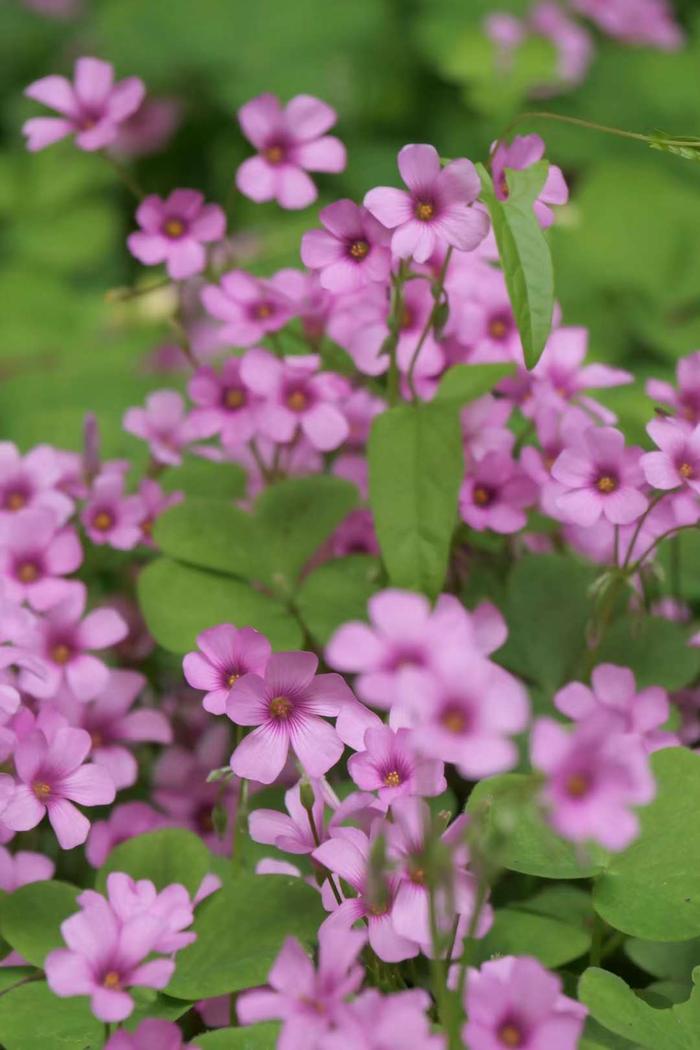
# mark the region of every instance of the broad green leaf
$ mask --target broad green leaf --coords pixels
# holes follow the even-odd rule
[[[224,887],[199,906],[194,928],[198,940],[177,954],[175,973],[167,989],[168,995],[189,1000],[222,995],[263,984],[285,937],[295,936],[303,941],[312,941],[324,915],[318,894],[300,879],[271,875],[244,875],[227,882]]]
[[[444,402],[455,402],[461,406],[492,391],[499,381],[515,372],[515,366],[508,364],[457,364],[448,369],[441,378],[435,397],[435,401]]]
[[[696,678],[700,670],[700,649],[688,645],[689,630],[683,625],[664,619],[653,617],[636,618],[628,616],[614,623],[604,638],[598,652],[598,662],[611,662],[629,667],[634,671],[638,687],[642,688],[652,685],[659,685],[671,690],[678,690]]]
[[[3,897],[0,903],[0,930],[4,939],[31,964],[42,967],[46,956],[53,949],[64,946],[60,925],[68,917],[78,911],[76,900],[79,890],[75,887],[59,881],[43,881],[26,885]]]
[[[579,1043],[578,1050],[639,1050],[639,1044],[633,1043],[603,1027],[589,1014],[586,1021],[582,1038]]]
[[[496,197],[490,177],[482,165],[478,166],[482,184],[482,196],[489,210],[511,304],[522,342],[526,365],[531,369],[536,364],[543,350],[551,329],[554,304],[554,275],[549,245],[533,211],[533,204],[546,180],[548,164],[543,161],[521,171],[507,170],[508,196],[503,202]]]
[[[586,878],[598,873],[602,866],[603,852],[594,848],[578,848],[557,836],[546,823],[536,801],[537,782],[533,777],[522,774],[506,774],[483,780],[476,785],[468,801],[467,810],[475,821],[481,822],[488,837],[489,847],[496,861],[508,869],[545,878],[560,879]]]
[[[590,948],[591,936],[584,929],[555,918],[522,910],[516,905],[496,910],[493,925],[485,937],[477,943],[480,959],[486,960],[496,955],[532,955],[547,967],[556,968],[584,954]]]
[[[101,892],[105,891],[107,876],[112,872],[124,872],[136,879],[150,879],[159,891],[172,883],[182,883],[192,895],[196,892],[203,878],[210,870],[209,851],[198,836],[187,830],[166,828],[136,836],[118,844],[110,853],[105,863],[97,874],[96,889]]]
[[[458,495],[464,469],[461,432],[457,408],[434,403],[397,406],[377,416],[373,422],[368,449],[370,500],[382,556],[393,585],[437,595],[444,583],[452,535],[457,519]]]
[[[90,1011],[89,1002],[86,997],[60,998],[54,995],[44,981],[27,983],[0,997],[0,1042],[6,1050],[37,1050],[43,1048],[58,1050],[98,1050],[104,1045],[104,1024],[96,1019]]]
[[[324,646],[340,625],[350,620],[365,619],[368,599],[379,588],[379,566],[376,559],[366,555],[357,554],[326,562],[303,579],[295,598],[295,605],[303,622],[316,641]]]
[[[190,498],[168,509],[156,521],[153,533],[154,541],[164,553],[180,562],[245,578],[260,578],[263,553],[256,544],[256,526],[252,515],[222,499],[204,496]]]
[[[136,1029],[142,1021],[149,1018],[162,1020],[175,1021],[181,1017],[192,1007],[190,1003],[141,987],[136,987],[130,991],[135,1001],[135,1009],[128,1019],[123,1023],[123,1027],[130,1031]]]
[[[700,964],[700,938],[680,942],[659,942],[634,938],[630,938],[625,941],[624,948],[626,954],[637,966],[656,977],[677,980],[689,980],[693,969]]]
[[[159,479],[162,486],[167,492],[182,491],[189,497],[214,497],[218,500],[237,499],[245,495],[247,484],[247,474],[241,465],[233,462],[217,462],[196,456],[186,456],[181,466],[168,468]]]
[[[5,994],[13,986],[23,981],[28,977],[37,972],[34,967],[24,966],[16,966],[14,967],[4,967],[0,968],[0,994]]]
[[[279,1025],[275,1023],[267,1023],[246,1027],[226,1028],[200,1035],[196,1037],[196,1045],[203,1050],[275,1050],[279,1029]]]
[[[278,602],[239,580],[181,564],[163,556],[155,560],[142,571],[138,580],[138,592],[141,609],[149,629],[158,643],[170,651],[181,654],[194,649],[197,634],[206,628],[227,622],[240,626],[251,625],[267,635],[275,649],[282,650],[299,648],[301,644],[301,631],[294,617]]]
[[[700,935],[700,807],[696,804],[700,793],[700,755],[683,748],[668,748],[651,755],[651,764],[657,785],[657,795],[653,803],[639,810],[641,833],[625,852],[611,855],[605,870],[596,881],[593,898],[596,911],[611,925],[625,933],[648,940],[687,941]]]

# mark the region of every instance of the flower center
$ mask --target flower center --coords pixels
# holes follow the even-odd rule
[[[617,486],[617,482],[615,478],[608,474],[604,474],[597,479],[596,486],[601,493],[607,494],[616,490]]]
[[[46,800],[51,794],[51,788],[48,783],[41,781],[37,781],[32,784],[32,791],[39,800]]]
[[[143,535],[151,538],[154,524],[154,518],[146,518],[141,524],[141,528]]]
[[[578,799],[585,797],[591,786],[589,778],[584,773],[574,773],[567,778],[565,784],[565,791],[571,798]]]
[[[27,498],[21,491],[12,491],[6,495],[5,502],[5,508],[11,511],[18,511],[27,505]]]
[[[426,875],[424,868],[419,867],[414,867],[409,870],[409,877],[412,882],[417,885],[425,885]]]
[[[292,710],[293,705],[288,697],[281,695],[273,698],[269,704],[269,710],[272,717],[279,720],[286,720],[289,716]]]
[[[272,308],[267,302],[261,302],[256,305],[254,309],[254,314],[257,319],[263,320],[269,318],[273,312]]]
[[[482,485],[476,485],[473,491],[473,502],[478,506],[486,507],[493,501],[493,491],[487,487]]]
[[[40,571],[38,565],[32,561],[27,561],[18,566],[17,572],[17,576],[20,582],[27,584],[35,582],[40,577]]]
[[[412,328],[414,324],[414,314],[410,307],[404,306],[401,312],[399,322],[400,328],[404,330]]]
[[[510,1048],[520,1048],[523,1044],[523,1034],[519,1026],[512,1022],[507,1022],[498,1030],[498,1036],[503,1046]]]
[[[442,714],[440,721],[443,727],[450,732],[456,735],[464,733],[468,726],[469,720],[465,712],[458,708],[450,708]]]
[[[349,249],[350,255],[354,258],[360,260],[366,257],[369,251],[369,246],[368,242],[362,239],[357,240],[352,242]]]
[[[387,914],[389,910],[389,904],[386,902],[377,903],[368,905],[368,909],[369,914],[375,917],[381,917]]]
[[[289,408],[295,412],[302,412],[308,407],[308,400],[306,394],[300,390],[294,390],[288,394],[286,401]]]
[[[180,238],[185,232],[185,225],[180,218],[170,218],[164,223],[163,232],[169,237],[175,239]]]
[[[384,784],[388,787],[398,787],[401,783],[401,777],[399,772],[394,769],[387,773],[384,778]]]
[[[244,390],[240,388],[230,388],[225,391],[224,398],[224,403],[227,408],[233,409],[237,409],[243,406],[246,401],[246,395]]]
[[[112,514],[105,510],[100,510],[93,517],[92,523],[94,528],[101,532],[105,532],[111,529],[114,524],[114,518]]]
[[[106,973],[103,980],[103,986],[108,989],[113,990],[118,990],[121,986],[121,978],[119,972],[112,970]]]
[[[489,335],[493,338],[498,340],[503,339],[506,334],[508,329],[506,323],[501,319],[493,319],[488,326]]]
[[[104,744],[104,739],[102,734],[99,730],[95,730],[90,733],[91,739],[91,745],[93,749],[101,748]]]
[[[237,673],[233,672],[228,675],[226,679],[226,683],[228,687],[232,687],[239,678],[241,676]]]
[[[694,474],[694,470],[692,465],[684,461],[679,467],[679,473],[683,478],[687,479],[692,478]]]
[[[70,659],[72,654],[71,649],[66,643],[61,642],[57,643],[51,648],[50,653],[51,658],[56,664],[65,665]]]
[[[434,207],[432,203],[428,202],[420,202],[416,205],[415,212],[415,217],[422,221],[428,221],[434,216]]]
[[[285,156],[283,147],[279,145],[272,145],[263,150],[263,156],[270,164],[275,165],[279,164],[283,161]]]

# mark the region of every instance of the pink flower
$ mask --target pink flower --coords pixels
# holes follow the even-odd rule
[[[268,662],[264,677],[254,674],[246,674],[235,682],[227,701],[227,714],[236,724],[258,727],[240,743],[231,757],[231,767],[238,777],[271,784],[284,768],[290,746],[309,776],[321,776],[337,762],[343,752],[343,745],[335,730],[321,716],[336,716],[343,705],[355,702],[352,692],[339,674],[315,674],[319,661],[312,653],[302,652],[273,653]]]
[[[0,523],[6,522],[11,515],[27,507],[43,507],[54,512],[57,526],[64,524],[73,512],[73,501],[58,489],[62,476],[62,463],[55,450],[45,445],[37,446],[23,457],[12,442],[0,442]]]
[[[75,62],[74,80],[72,84],[63,76],[50,75],[32,83],[25,91],[26,96],[59,112],[62,116],[32,118],[24,123],[22,130],[27,139],[27,148],[31,151],[40,150],[74,133],[75,142],[80,149],[91,151],[102,149],[117,138],[120,125],[137,110],[145,94],[144,84],[139,78],[130,77],[115,84],[113,65],[95,58],[83,57]]]
[[[561,978],[547,971],[535,958],[506,956],[483,963],[480,970],[469,969],[467,979],[465,1001],[468,1020],[463,1030],[463,1038],[473,1050],[498,1050],[511,1047],[526,1050],[576,1050],[587,1013],[582,1004],[562,994]]]
[[[492,150],[491,159],[491,166],[496,196],[501,200],[509,199],[509,190],[506,169],[515,170],[523,170],[543,159],[545,150],[545,143],[539,135],[534,134],[525,136],[516,136],[510,144],[499,141]],[[546,228],[554,222],[554,215],[549,205],[564,205],[568,199],[568,188],[561,171],[556,165],[550,165],[544,185],[532,207],[542,228]]]
[[[664,381],[651,379],[646,382],[646,392],[648,396],[673,410],[679,416],[686,421],[694,425],[700,424],[700,349],[681,359],[678,363],[676,372],[679,389],[676,391],[672,385]]]
[[[286,939],[268,975],[269,988],[247,991],[239,996],[236,1006],[239,1022],[243,1025],[255,1024],[261,1021],[279,1019],[284,1022],[279,1043],[287,1050],[307,1050],[318,1045],[318,1040],[342,1018],[344,1002],[360,988],[364,977],[364,969],[356,960],[366,941],[365,933],[321,926],[318,937],[319,943],[318,969],[314,966],[298,941],[291,937]]]
[[[404,729],[393,730],[387,726],[379,724],[376,728],[366,730],[364,741],[365,749],[352,756],[348,761],[348,773],[360,789],[367,791],[377,791],[379,799],[393,805],[397,799],[407,795],[437,796],[446,789],[443,763],[439,760],[422,758],[416,752],[411,731]]]
[[[391,245],[394,254],[402,258],[413,257],[417,263],[426,262],[439,246],[444,243],[463,251],[472,251],[484,239],[489,229],[489,220],[484,211],[472,207],[481,189],[480,179],[472,163],[466,159],[453,160],[442,169],[437,151],[431,145],[406,145],[398,154],[399,170],[409,192],[389,187],[379,187],[371,190],[365,195],[364,204],[376,219],[386,227],[394,230]]]
[[[299,782],[284,793],[287,814],[264,808],[254,809],[249,815],[249,831],[251,839],[256,842],[273,846],[285,852],[296,854],[311,854],[316,846],[308,812],[301,801]],[[312,816],[316,830],[320,835],[324,836],[324,820],[325,800],[322,793],[322,784],[317,781],[311,781],[314,800],[312,810]]]
[[[647,431],[660,450],[642,455],[640,463],[648,483],[657,489],[666,490],[687,486],[695,492],[700,494],[700,423],[691,430],[684,424],[655,418],[647,426]]]
[[[320,1045],[320,1050],[384,1050],[396,1045],[403,1050],[445,1050],[445,1040],[443,1034],[433,1034],[428,1012],[431,1005],[430,997],[421,989],[413,989],[386,996],[374,988],[368,988],[345,1008],[343,1019],[336,1030],[325,1037]]]
[[[622,432],[610,427],[590,427],[570,447],[563,450],[552,467],[552,475],[566,490],[556,501],[560,511],[566,519],[583,526],[593,526],[602,515],[614,525],[627,525],[639,518],[647,507],[647,500],[640,490],[643,479],[638,456],[633,449],[626,449]]]
[[[117,612],[110,608],[94,609],[83,618],[86,598],[86,591],[82,587],[73,596],[48,610],[43,619],[39,620],[28,637],[33,651],[40,663],[40,676],[25,668],[20,674],[20,686],[32,695],[42,699],[54,697],[62,684],[66,684],[78,700],[85,701],[93,699],[106,687],[110,672],[103,662],[91,654],[90,650],[101,650],[114,645],[125,637],[128,631],[127,624]]]
[[[202,303],[209,314],[223,323],[219,332],[220,339],[234,346],[252,346],[271,332],[277,331],[287,323],[294,313],[293,305],[284,289],[283,271],[266,280],[256,278],[242,270],[231,270],[221,276],[219,284],[205,286],[201,293]]]
[[[670,711],[668,695],[661,687],[652,686],[637,692],[635,678],[631,670],[611,664],[600,664],[591,673],[592,688],[580,682],[569,683],[554,696],[554,703],[557,709],[577,722],[584,722],[593,717],[606,716],[616,732],[632,734],[639,738],[648,753],[662,748],[679,744],[676,734],[665,732],[660,729],[668,719]]]
[[[197,637],[197,643],[201,652],[190,652],[183,659],[183,669],[186,680],[192,687],[207,692],[202,701],[203,708],[213,714],[225,714],[232,687],[242,676],[251,673],[263,677],[271,654],[270,642],[261,634],[251,627],[237,628],[229,624],[222,624],[203,631]]]
[[[166,926],[162,917],[148,912],[136,915],[125,922],[120,921],[109,902],[101,895],[91,892],[87,906],[61,923],[61,931],[68,949],[56,949],[48,954],[45,961],[46,978],[51,990],[60,997],[90,996],[92,1013],[106,1023],[120,1022],[129,1016],[134,1008],[134,1001],[127,989],[136,986],[162,990],[169,982],[175,967],[174,960],[158,957],[145,961],[153,951]]]
[[[216,204],[205,204],[203,195],[196,190],[176,189],[166,199],[151,194],[143,200],[137,209],[136,218],[141,230],[128,235],[127,242],[130,252],[145,265],[155,265],[165,262],[168,275],[174,280],[183,280],[202,272],[206,265],[206,254],[203,244],[220,240],[225,236],[226,218],[222,208]]]
[[[391,256],[387,246],[391,234],[366,209],[344,198],[321,210],[320,218],[325,230],[310,230],[303,235],[301,243],[301,258],[307,267],[318,270],[321,286],[336,294],[356,291],[372,281],[384,282],[388,279],[391,268]]]
[[[633,377],[629,372],[598,363],[583,365],[588,343],[588,331],[584,328],[572,326],[562,326],[554,329],[536,366],[530,374],[535,391],[542,385],[546,387],[548,393],[559,404],[579,396],[580,403],[606,421],[610,421],[611,415],[596,402],[580,396],[585,390],[607,388],[632,383]],[[508,393],[508,385],[500,388]]]
[[[556,75],[562,86],[576,85],[584,80],[594,52],[593,41],[590,34],[574,19],[568,16],[556,0],[541,0],[531,8],[529,15],[529,24],[534,32],[544,37],[552,42],[557,52]],[[548,89],[549,85],[544,85],[541,94],[551,94],[560,85],[553,85],[551,93]]]
[[[130,1032],[122,1029],[113,1033],[105,1045],[104,1050],[197,1050],[196,1044],[183,1042],[183,1036],[178,1026],[170,1021],[154,1019],[146,1019],[139,1024],[138,1028]]]
[[[673,12],[666,0],[572,0],[572,5],[576,11],[594,20],[601,30],[629,44],[649,44],[665,50],[677,50],[684,42],[684,34],[674,18]]]
[[[507,451],[489,452],[476,462],[462,484],[459,500],[460,512],[463,520],[478,532],[487,529],[504,534],[514,533],[523,528],[527,519],[525,509],[536,501],[538,489]]]
[[[194,404],[198,406],[192,413],[193,418],[203,417],[211,419],[226,449],[236,449],[254,437],[256,432],[256,410],[263,400],[247,386],[241,375],[241,358],[228,357],[224,362],[219,373],[209,366],[197,370],[188,383],[188,393]]]
[[[183,107],[179,99],[168,97],[145,97],[141,104],[126,121],[122,122],[111,152],[130,158],[145,156],[158,152],[166,146],[181,121]]]
[[[639,820],[630,807],[648,804],[655,796],[655,786],[645,751],[636,735],[611,732],[610,719],[589,718],[570,733],[560,724],[548,718],[540,718],[535,724],[531,738],[531,756],[533,765],[547,776],[541,798],[548,810],[552,825],[559,834],[575,842],[596,841],[611,851],[624,850],[638,834]]]
[[[83,559],[82,549],[75,529],[67,527],[57,530],[55,516],[48,508],[21,511],[11,516],[3,533],[0,549],[0,577],[4,583],[6,597],[16,601],[25,600],[37,608],[45,608],[69,596],[76,584],[60,578],[77,570]]]
[[[35,882],[52,880],[55,868],[54,862],[43,854],[21,850],[12,855],[4,846],[0,846],[0,889],[6,893],[11,893],[22,886]]]
[[[337,115],[331,107],[313,96],[297,95],[283,108],[274,94],[264,93],[243,105],[238,112],[239,123],[245,136],[258,151],[258,155],[243,162],[236,174],[236,185],[243,194],[257,202],[275,200],[283,207],[289,209],[304,209],[316,199],[318,191],[306,172],[339,173],[346,167],[346,150],[338,138],[324,134],[336,123]]]
[[[72,803],[89,806],[110,804],[115,798],[115,788],[111,778],[106,771],[95,765],[83,764],[91,745],[90,735],[81,729],[60,728],[50,741],[41,730],[35,730],[18,742],[14,757],[17,775],[22,783],[15,790],[2,814],[2,822],[14,830],[21,831],[35,827],[47,815],[62,849],[70,849],[84,842],[91,826],[86,818]]]
[[[180,394],[171,390],[159,390],[149,395],[146,400],[146,408],[133,407],[128,409],[124,416],[123,425],[125,430],[148,442],[152,456],[159,463],[175,467],[181,463],[183,450],[193,441],[212,436],[216,429],[209,422],[186,415],[184,400]]]
[[[181,502],[184,497],[184,493],[180,491],[164,492],[160,484],[152,478],[145,478],[140,481],[137,495],[141,502],[144,512],[144,519],[140,522],[141,542],[151,547],[155,546],[152,537],[153,526],[160,515],[172,506]]]
[[[92,867],[99,868],[103,865],[112,849],[118,844],[131,838],[168,825],[168,820],[146,803],[137,801],[123,804],[112,809],[107,820],[96,822],[92,824],[85,848],[86,858]]]
[[[177,883],[167,885],[162,891],[158,892],[153,882],[147,879],[135,880],[124,872],[111,872],[107,877],[107,899],[115,915],[121,923],[126,924],[133,920],[153,918],[160,920],[161,928],[154,940],[152,950],[165,953],[175,952],[194,942],[196,934],[184,930],[194,922],[193,903],[185,887]],[[101,903],[101,895],[92,890],[85,890],[77,898],[82,908]],[[220,887],[220,880],[214,876],[214,886],[205,890],[204,897]]]
[[[276,442],[285,443],[291,441],[300,429],[313,447],[321,451],[330,451],[341,445],[350,431],[347,421],[337,402],[348,393],[347,381],[334,373],[318,371],[320,360],[316,355],[291,356],[281,360],[267,350],[255,349],[248,352],[241,365],[241,375],[248,387],[265,400],[257,412],[257,426],[261,432]]]
[[[112,470],[103,472],[94,480],[85,505],[81,513],[81,520],[91,541],[98,545],[106,544],[118,550],[129,550],[142,541],[142,525],[145,515],[145,507],[139,495],[124,495],[124,477],[121,472]]]

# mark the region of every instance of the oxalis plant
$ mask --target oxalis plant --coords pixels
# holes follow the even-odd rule
[[[680,594],[684,540],[700,519],[700,351],[679,361],[677,386],[650,380],[647,448],[632,447],[595,391],[635,381],[625,371],[586,361],[587,332],[568,325],[557,304],[546,230],[569,193],[538,134],[502,134],[482,165],[418,143],[400,149],[396,182],[326,206],[300,241],[301,267],[256,277],[230,261],[226,211],[191,188],[147,194],[110,148],[145,94],[139,78],[116,81],[110,64],[86,56],[77,60],[73,82],[50,74],[27,88],[28,97],[58,112],[29,119],[24,129],[30,151],[72,135],[77,147],[109,162],[138,199],[128,251],[166,274],[111,294],[122,301],[168,289],[175,357],[187,372],[186,390],[160,389],[125,413],[123,427],[147,446],[146,468],[101,456],[99,419],[87,415],[81,455],[43,444],[24,452],[0,445],[0,750],[0,929],[6,953],[0,975],[0,1041],[6,1049],[213,1050],[575,1050],[691,1050],[700,1046],[700,995],[692,981],[700,955],[700,699],[700,643]],[[317,199],[311,172],[340,173],[347,160],[330,105],[304,94],[285,103],[265,93],[241,107],[239,122],[254,151],[235,174],[239,193],[296,210]],[[570,118],[586,130],[624,135],[684,158],[698,156],[698,140],[624,131]],[[215,352],[206,356],[195,336],[205,326]],[[568,119],[538,111],[521,120]]]

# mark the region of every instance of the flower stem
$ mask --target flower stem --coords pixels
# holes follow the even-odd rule
[[[249,782],[245,779],[240,779],[240,784],[232,847],[232,871],[235,875],[239,873],[242,867],[243,860],[242,855],[242,848],[244,836],[247,829]]]
[[[407,374],[407,382],[413,401],[418,400],[414,382],[414,374],[419,356],[427,338],[437,319],[437,314],[443,300],[445,278],[453,250],[451,245],[447,250],[437,278],[432,288],[434,302],[411,358]]]
[[[115,157],[108,152],[102,151],[101,155],[116,173],[119,178],[126,187],[140,202],[146,195],[144,191],[130,171]]]

